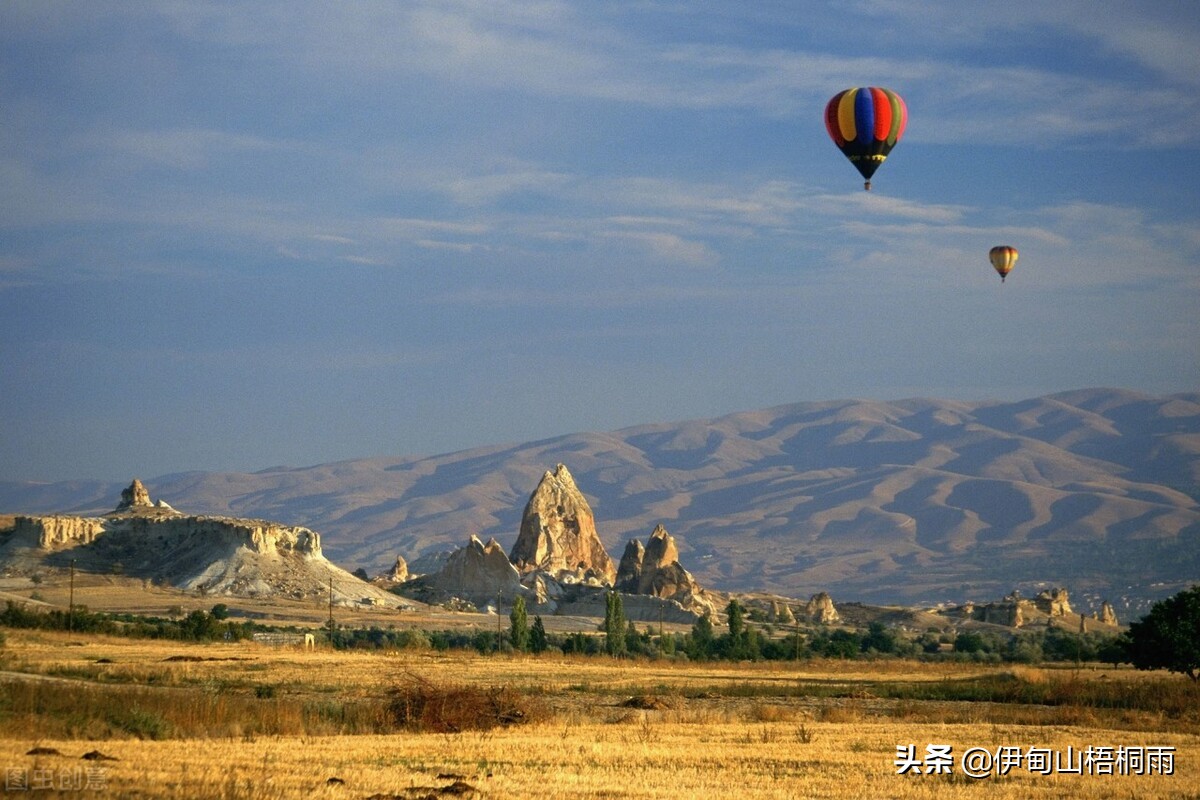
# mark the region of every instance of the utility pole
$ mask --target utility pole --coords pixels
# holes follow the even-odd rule
[[[328,616],[328,629],[331,648],[332,650],[334,646],[334,629],[333,606],[333,578],[331,573],[329,580],[329,593]]]
[[[76,560],[73,558],[70,563],[69,598],[69,605],[68,628],[69,632],[73,632],[74,589],[75,569]]]

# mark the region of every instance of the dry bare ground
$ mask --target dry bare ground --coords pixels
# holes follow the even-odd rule
[[[443,796],[629,798],[775,798],[966,797],[1013,798],[1200,798],[1200,720],[1195,713],[895,698],[886,691],[892,685],[943,687],[988,677],[996,667],[912,663],[684,664],[531,657],[493,658],[454,653],[309,653],[248,643],[199,645],[9,630],[0,707],[0,759],[7,791],[24,779],[27,795],[156,798],[346,798]],[[394,686],[413,679],[442,685],[508,686],[537,702],[531,721],[487,730],[368,732]],[[965,775],[960,757],[970,748],[1042,749],[1067,761],[1090,746],[1143,754],[1170,747],[1172,774],[1127,774],[1113,761],[1113,774],[1044,774],[1021,765],[979,780]],[[1126,671],[1005,669],[1006,678],[1025,686],[1066,680],[1075,686],[1150,684],[1190,692],[1186,679]],[[949,774],[897,774],[898,747],[910,746],[922,762],[931,744],[953,747]],[[117,760],[83,760],[83,754],[97,751]],[[1103,758],[1084,771],[1105,772]],[[34,747],[58,752],[28,756]],[[342,710],[312,716],[315,708]]]

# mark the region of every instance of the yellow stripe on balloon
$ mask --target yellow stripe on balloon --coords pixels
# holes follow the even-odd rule
[[[857,136],[855,121],[855,99],[859,89],[851,89],[844,93],[839,103],[837,118],[842,137],[849,142],[854,140]]]
[[[889,90],[883,90],[890,104],[892,113],[891,124],[886,141],[889,146],[894,146],[898,140],[900,133],[901,126],[905,122],[904,117],[905,111],[902,105],[902,100],[893,92]]]

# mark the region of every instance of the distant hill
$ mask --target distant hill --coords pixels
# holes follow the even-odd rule
[[[660,522],[676,537],[682,562],[702,584],[723,590],[764,591],[802,597],[824,589],[837,599],[910,604],[999,597],[1018,587],[1067,586],[1078,608],[1110,598],[1121,616],[1200,580],[1200,392],[1156,397],[1123,390],[1087,389],[1009,403],[913,399],[891,402],[853,400],[794,404],[711,419],[641,426],[608,433],[583,433],[523,444],[491,446],[431,457],[368,459],[252,473],[185,473],[147,480],[155,496],[198,513],[266,518],[319,531],[328,557],[344,566],[382,573],[402,554],[407,560],[464,544],[469,536],[495,537],[507,550],[516,539],[523,506],[545,470],[566,463],[595,513],[599,533],[610,553],[618,557],[628,538],[644,538]],[[122,486],[104,482],[0,483],[0,510],[24,513],[104,510]]]

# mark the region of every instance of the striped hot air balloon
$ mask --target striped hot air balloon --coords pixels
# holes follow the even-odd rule
[[[1003,283],[1007,275],[1013,268],[1019,256],[1017,249],[1010,246],[997,246],[992,248],[989,253],[989,258],[993,267],[1001,277]]]
[[[865,178],[865,190],[871,189],[871,177],[903,135],[907,121],[907,108],[901,97],[891,90],[877,87],[857,87],[838,92],[828,103],[825,112],[825,121],[828,132],[835,144]]]

